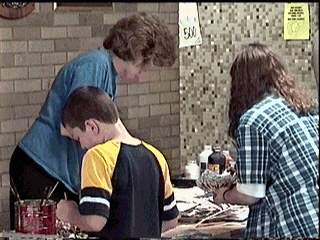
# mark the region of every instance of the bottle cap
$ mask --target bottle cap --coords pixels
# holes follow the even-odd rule
[[[204,150],[212,150],[212,146],[210,145],[205,145],[204,148]]]
[[[220,146],[215,146],[214,149],[216,152],[220,152],[221,150]]]

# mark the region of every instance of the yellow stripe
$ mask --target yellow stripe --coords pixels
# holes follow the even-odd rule
[[[173,192],[173,189],[170,178],[169,169],[167,162],[162,153],[157,149],[151,145],[144,142],[142,142],[145,147],[153,153],[156,157],[159,163],[164,177],[165,185],[165,199],[171,196]]]
[[[88,187],[95,187],[104,189],[112,195],[112,187],[111,180],[114,170],[118,156],[120,148],[120,144],[113,141],[108,141],[108,142],[96,146],[88,150],[84,157],[82,168],[82,172],[81,189]]]

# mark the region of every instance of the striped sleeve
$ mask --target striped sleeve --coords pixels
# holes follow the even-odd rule
[[[176,201],[174,197],[174,193],[171,193],[173,194],[169,197],[165,199],[164,203],[163,220],[166,221],[171,220],[177,217],[178,217],[179,213],[176,203]]]
[[[175,197],[174,196],[173,187],[171,183],[168,165],[167,164],[164,158],[163,157],[164,164],[164,168],[162,168],[163,174],[164,172],[165,190],[165,199],[164,203],[163,220],[171,220],[177,217],[178,217],[179,213],[176,203]]]
[[[95,148],[96,149],[91,149],[85,154],[82,167],[81,190],[81,195],[79,206],[79,210],[81,214],[86,215],[97,215],[102,216],[108,218],[110,209],[110,201],[113,188],[112,189],[111,178],[113,173],[115,161],[117,154],[112,155],[111,153],[107,155],[100,150]]]
[[[79,210],[82,215],[98,215],[107,218],[109,217],[110,204],[109,199],[110,201],[110,195],[106,190],[99,188],[92,187],[88,187],[81,190],[81,197],[80,201]]]

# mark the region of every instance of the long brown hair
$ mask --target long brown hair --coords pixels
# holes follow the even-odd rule
[[[236,139],[236,131],[239,124],[239,120],[242,114],[256,103],[262,100],[267,95],[265,94],[275,93],[285,99],[292,110],[303,115],[315,112],[317,107],[316,103],[312,101],[311,96],[302,88],[298,85],[290,74],[287,67],[277,55],[266,45],[258,43],[252,43],[245,46],[237,55],[233,63],[230,71],[231,79],[231,93],[229,107],[229,126],[228,133],[231,138]]]

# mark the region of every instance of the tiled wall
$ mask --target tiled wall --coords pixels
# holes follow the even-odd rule
[[[284,41],[283,36],[283,21],[284,3],[247,3],[207,2],[198,4],[199,18],[203,43],[197,46],[180,48],[180,100],[181,156],[182,166],[186,161],[198,159],[198,155],[203,149],[205,144],[218,145],[225,149],[230,149],[230,140],[227,135],[228,121],[228,105],[230,81],[229,71],[235,55],[239,50],[242,44],[258,41],[270,45],[285,60],[294,76],[303,83],[317,99],[319,90],[312,76],[311,61],[312,41],[317,19],[313,16],[315,8],[320,6],[315,2],[309,3],[310,19],[310,40]]]
[[[36,10],[30,15],[19,20],[9,20],[0,18],[0,231],[8,228],[9,218],[9,204],[8,200],[9,192],[9,159],[17,143],[31,125],[38,114],[53,80],[59,70],[64,64],[83,52],[102,46],[102,41],[112,25],[122,18],[138,12],[146,11],[159,14],[166,22],[168,26],[177,36],[178,44],[178,3],[119,3],[114,4],[114,12],[63,12],[53,11],[53,3],[36,3]],[[121,117],[132,134],[142,138],[158,147],[166,156],[173,172],[178,172],[180,167],[179,106],[179,58],[173,68],[155,68],[153,76],[149,81],[134,83],[120,82],[118,86],[117,98],[116,100],[121,112]]]

